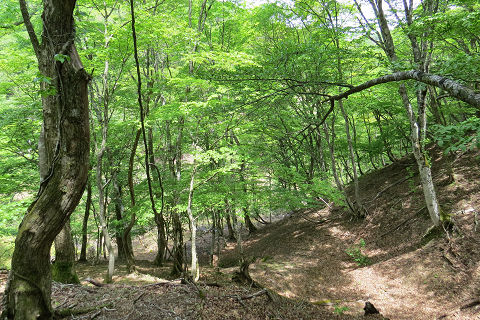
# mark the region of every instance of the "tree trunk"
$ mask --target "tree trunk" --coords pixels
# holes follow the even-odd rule
[[[173,246],[173,262],[172,275],[179,275],[183,273],[184,258],[183,247],[183,233],[181,219],[181,213],[175,208],[172,212]],[[180,187],[182,162],[181,163],[182,153],[183,129],[184,121],[184,117],[179,117],[179,132],[176,140],[175,149],[171,163],[172,174],[175,182],[174,190],[173,203],[176,207],[180,200],[180,196],[178,188]]]
[[[336,185],[339,191],[341,191],[344,196],[346,203],[349,208],[353,213],[355,212],[341,180],[337,170],[334,141],[335,137],[334,128],[334,121],[335,117],[332,117],[332,140],[330,137],[328,126],[326,122],[323,123],[323,130],[325,135],[325,139],[329,150],[331,163],[332,171]]]
[[[192,173],[190,182],[188,199],[187,212],[190,221],[191,241],[191,275],[192,281],[197,282],[200,274],[197,255],[196,244],[196,225],[192,210],[193,195],[194,189],[194,182],[196,170],[195,163],[194,164],[194,168]]]
[[[39,151],[48,169],[41,181],[37,197],[28,209],[17,234],[8,283],[5,292],[5,301],[2,319],[48,319],[52,317],[51,296],[50,248],[55,238],[81,199],[87,181],[89,154],[89,133],[87,84],[90,78],[83,68],[74,44],[73,10],[76,0],[55,1],[51,0],[43,0],[43,32],[42,43],[39,42],[29,18],[25,0],[20,0],[20,5],[25,24],[39,64],[39,70],[42,75],[51,79],[51,84],[42,81],[42,89],[55,89],[55,94],[42,97],[43,115],[43,128]],[[62,62],[55,60],[56,53],[70,57]]]
[[[243,244],[241,232],[242,226],[241,222],[239,222],[236,215],[233,215],[232,217],[235,230],[236,237],[237,241],[237,251],[240,257],[240,262],[241,264],[245,261]]]
[[[172,219],[173,239],[174,243],[173,244],[173,265],[171,274],[174,276],[180,276],[183,272],[183,264],[184,260],[183,249],[183,233],[182,226],[180,218],[180,214],[178,210],[174,210],[172,214]]]
[[[98,217],[102,232],[103,236],[104,242],[108,251],[109,261],[107,272],[105,278],[105,283],[111,283],[114,269],[115,255],[106,223],[106,204],[105,189],[104,180],[102,177],[102,171],[103,173],[102,165],[103,157],[106,151],[106,147],[107,131],[106,123],[104,123],[102,127],[102,140],[100,148],[97,151],[96,178],[97,188],[98,189],[99,207]],[[108,114],[105,107],[104,109],[106,114]]]
[[[137,148],[141,133],[141,129],[138,129],[136,134],[130,154],[129,163],[128,173],[127,177],[130,197],[131,207],[134,208],[136,204],[135,193],[133,179],[133,175],[134,161]],[[130,233],[134,225],[136,220],[136,216],[135,209],[132,209],[131,215],[129,223],[126,227],[123,233],[123,237],[122,242],[128,242],[128,238],[132,239],[131,238]],[[133,258],[133,247],[132,250],[132,259],[127,255],[126,265],[128,274],[135,271],[135,261]]]
[[[58,282],[72,284],[78,284],[79,280],[77,275],[75,271],[75,248],[72,235],[70,224],[70,220],[69,218],[60,232],[55,239],[54,243],[55,247],[55,260],[52,266],[52,279]]]
[[[251,234],[257,231],[257,229],[251,220],[250,215],[249,217],[248,211],[245,207],[243,210],[244,212],[245,218],[244,216],[245,222],[245,223],[248,229],[250,234]]]
[[[427,73],[429,61],[429,52],[433,46],[431,42],[428,46],[429,30],[427,34],[423,34],[424,39],[419,42],[415,33],[405,33],[410,41],[413,58],[418,70],[402,71],[371,80],[352,88],[333,99],[345,97],[351,93],[360,91],[378,84],[394,81],[400,81],[410,79],[443,89],[453,97],[465,102],[480,110],[480,94],[456,82],[445,77]],[[440,225],[440,211],[433,183],[428,156],[424,148],[427,123],[425,100],[426,88],[417,87],[416,91],[417,101],[417,116],[415,116],[405,85],[401,84],[399,88],[399,92],[410,123],[412,148],[419,170],[427,208],[435,227]],[[398,58],[395,51],[395,47],[383,9],[381,0],[375,1],[369,0],[374,9],[382,35],[382,46],[387,56],[392,63],[397,62]],[[403,1],[406,25],[410,27],[413,23],[413,5]],[[434,14],[438,8],[434,1],[428,1],[420,8],[424,10],[423,14],[430,16]]]
[[[348,116],[344,109],[342,100],[340,99],[339,104],[345,123],[345,127],[348,145],[349,150],[350,160],[352,167],[354,187],[355,202],[356,202],[354,207],[356,216],[361,218],[365,217],[365,213],[366,211],[361,200],[359,192],[359,186],[357,170],[357,166],[354,153],[353,145],[350,133],[350,129]]]
[[[129,232],[125,234],[127,230],[128,226],[123,222],[124,212],[124,207],[122,197],[122,190],[118,182],[117,178],[116,173],[113,173],[112,176],[114,192],[115,204],[115,210],[116,218],[120,225],[116,232],[116,234],[118,257],[120,259],[125,259],[128,265],[130,260],[131,262],[134,258],[132,244],[132,240]]]
[[[230,215],[228,212],[226,218],[227,223],[228,235],[228,240],[231,241],[236,241],[235,235],[231,222]]]
[[[213,266],[214,266],[214,262],[215,258],[214,259],[215,251],[215,244],[217,233],[217,220],[215,210],[214,208],[212,211],[212,234],[210,246],[210,265]]]
[[[399,89],[399,92],[406,110],[410,122],[411,130],[411,137],[413,153],[417,163],[421,180],[422,187],[427,208],[431,219],[435,226],[440,226],[440,207],[439,207],[433,182],[429,161],[427,157],[426,151],[422,151],[422,141],[425,141],[420,136],[421,132],[425,132],[425,129],[421,129],[416,119],[411,105],[408,96],[405,86],[401,85]],[[426,114],[420,114],[418,119],[424,119],[419,122],[424,124],[426,121]]]
[[[84,262],[87,261],[87,257],[86,252],[87,254],[88,234],[88,221],[90,213],[92,194],[92,189],[90,179],[87,183],[87,197],[84,216],[82,226],[82,241],[81,252],[79,260]]]

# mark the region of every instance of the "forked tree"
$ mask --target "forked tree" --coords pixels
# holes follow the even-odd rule
[[[42,92],[43,122],[39,145],[41,181],[37,196],[30,206],[19,228],[12,259],[11,270],[6,288],[2,319],[52,319],[51,295],[50,249],[53,241],[79,202],[86,184],[89,158],[89,132],[87,87],[90,77],[84,69],[74,44],[75,31],[73,13],[76,0],[43,0],[42,29],[40,40],[37,36],[30,19],[25,0],[19,0],[22,16],[37,59],[42,80],[41,87]]]

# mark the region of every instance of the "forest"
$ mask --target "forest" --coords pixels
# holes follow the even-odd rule
[[[480,311],[480,253],[477,230],[480,195],[480,1],[474,0],[280,0],[274,1],[206,0],[2,0],[0,6],[0,286],[2,319],[355,319],[371,314],[377,319],[475,319]],[[386,299],[379,294],[394,289],[402,291]],[[368,288],[375,278],[378,287]]]

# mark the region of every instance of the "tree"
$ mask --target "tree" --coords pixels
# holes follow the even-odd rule
[[[5,294],[6,302],[2,318],[15,319],[48,319],[52,317],[51,300],[51,280],[49,251],[53,241],[79,202],[84,190],[87,179],[89,152],[89,130],[87,85],[90,79],[83,67],[74,44],[75,34],[73,12],[76,1],[43,0],[43,28],[40,42],[37,37],[30,19],[25,0],[20,0],[20,8],[38,63],[40,73],[43,77],[42,90],[51,89],[51,94],[42,97],[43,115],[43,125],[39,145],[41,181],[39,190],[36,198],[29,208],[19,228],[15,243],[15,248],[12,259],[12,266]]]
[[[53,280],[58,282],[65,283],[69,283],[78,284],[79,280],[75,270],[75,250],[73,238],[70,224],[70,220],[69,218],[60,232],[57,236],[54,241],[55,249],[55,260],[52,267],[52,276]]]

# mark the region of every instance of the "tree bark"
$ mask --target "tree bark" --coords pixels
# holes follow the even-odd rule
[[[416,120],[405,86],[401,85],[399,89],[400,97],[401,95],[410,122],[411,130],[411,137],[413,153],[417,163],[421,180],[426,205],[431,219],[435,226],[440,226],[440,208],[437,199],[430,167],[429,161],[426,154],[422,150],[422,141],[425,141],[419,135],[420,132],[425,131],[420,129]],[[425,115],[419,115],[419,118],[426,118]]]
[[[84,216],[82,226],[82,241],[81,252],[79,260],[84,262],[87,261],[87,257],[86,252],[87,254],[88,234],[88,220],[89,218],[92,199],[92,189],[90,179],[87,183],[87,197]]]
[[[348,96],[349,92],[357,92],[377,84],[412,79],[444,90],[454,97],[480,109],[480,95],[454,81],[441,76],[427,73],[433,43],[428,41],[430,30],[421,35],[425,38],[419,44],[416,33],[406,32],[406,35],[410,41],[413,60],[419,70],[396,72],[392,74],[368,81],[361,85],[353,88],[335,97],[331,101],[339,99],[344,95]],[[431,219],[435,226],[440,226],[440,211],[435,191],[427,153],[424,148],[427,124],[425,99],[427,90],[418,86],[416,90],[417,104],[417,116],[412,108],[405,85],[402,83],[399,87],[399,92],[410,123],[411,132],[410,136],[413,151],[419,170],[426,203]],[[395,47],[382,6],[382,0],[368,0],[374,10],[383,38],[378,42],[392,64],[398,61]],[[413,23],[413,2],[403,1],[406,25],[410,27]],[[438,10],[438,1],[429,1],[421,6],[424,15],[432,15]]]
[[[52,317],[51,296],[50,248],[55,238],[81,199],[87,180],[89,152],[88,96],[87,87],[90,77],[84,70],[74,44],[73,10],[76,0],[43,0],[43,24],[42,43],[39,42],[31,24],[25,1],[20,0],[20,6],[26,27],[39,63],[39,70],[42,75],[51,79],[51,84],[44,82],[40,85],[42,89],[55,89],[55,94],[42,97],[43,116],[42,147],[48,170],[40,185],[38,195],[29,208],[19,228],[15,243],[15,247],[12,259],[12,267],[5,293],[5,301],[2,319],[48,319]],[[55,56],[60,57],[67,57],[63,62],[55,60]]]

